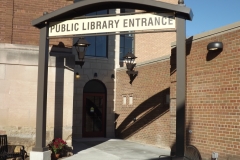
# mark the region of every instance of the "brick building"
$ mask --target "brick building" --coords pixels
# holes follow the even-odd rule
[[[132,43],[133,37],[126,35],[101,36],[99,40],[105,40],[105,47],[103,56],[96,52],[92,53],[93,48],[97,49],[97,45],[92,43],[99,41],[97,37],[86,37],[91,44],[90,49],[85,58],[85,63],[82,69],[74,64],[77,59],[76,52],[72,47],[77,39],[63,38],[62,39],[50,39],[48,77],[47,114],[47,141],[49,141],[54,137],[62,137],[71,143],[72,138],[78,138],[87,137],[91,134],[85,132],[91,124],[88,120],[86,114],[83,113],[86,98],[91,93],[96,91],[89,89],[88,85],[99,85],[105,88],[101,91],[104,101],[104,111],[102,132],[97,135],[92,134],[93,138],[97,136],[110,138],[115,137],[115,120],[114,107],[115,99],[114,94],[115,80],[111,79],[111,75],[116,74],[114,70],[122,65],[122,56],[129,51],[134,51],[138,58],[139,62],[148,60],[157,57],[159,48],[165,48],[161,55],[168,55],[171,47],[170,44],[175,38],[175,33],[156,33],[152,34],[139,34],[134,37],[134,43],[128,48],[121,43],[124,41]],[[36,114],[37,86],[38,58],[39,30],[31,26],[31,21],[43,15],[43,12],[51,12],[67,5],[74,3],[73,1],[64,1],[60,0],[54,1],[32,1],[30,4],[27,0],[17,1],[3,1],[0,8],[1,14],[1,20],[0,24],[1,28],[0,40],[1,52],[0,56],[1,76],[1,91],[0,98],[1,100],[0,133],[8,135],[10,142],[13,140],[25,145],[29,151],[34,146],[35,136]],[[154,46],[149,39],[152,39],[156,34],[159,40],[165,36],[170,37],[166,41],[167,45],[161,42]],[[139,56],[147,53],[142,48],[143,44],[153,47],[152,56]],[[121,9],[112,9],[107,11],[102,11],[108,14],[120,13]],[[80,79],[75,78],[76,73],[80,73]],[[143,42],[142,37],[144,36],[150,37]],[[177,0],[170,2],[177,4]],[[128,10],[124,12],[131,12],[134,10]],[[90,13],[94,15],[100,13]]]
[[[84,67],[75,66],[76,56],[72,46],[76,39],[64,38],[50,40],[48,76],[47,123],[47,141],[55,137],[62,137],[70,143],[72,139],[76,139],[84,137],[94,137],[121,138],[133,141],[174,149],[176,130],[176,65],[175,42],[176,34],[172,33],[157,33],[137,34],[133,37],[134,43],[132,47],[136,56],[138,76],[129,84],[130,78],[126,73],[126,68],[122,67],[121,40],[128,38],[118,35],[107,36],[106,47],[106,56],[101,57],[86,55]],[[219,152],[219,160],[239,158],[239,104],[239,62],[238,62],[240,23],[236,23],[231,25],[194,36],[187,39],[187,69],[186,132],[186,144],[196,146],[204,159],[209,160],[212,152]],[[29,152],[34,145],[35,135],[37,87],[38,51],[39,37],[39,30],[31,26],[31,21],[41,16],[45,11],[50,12],[73,3],[73,1],[58,0],[30,1],[23,0],[19,1],[12,0],[0,2],[0,24],[1,28],[0,37],[0,134],[8,134],[10,142],[15,141],[25,145]],[[102,132],[93,129],[89,134],[91,127],[86,115],[86,103],[93,97],[98,97],[99,101],[104,99],[105,109],[104,122]],[[223,41],[224,47],[222,51],[208,52],[206,48],[207,44],[214,41]],[[111,9],[106,13],[120,13],[121,9]],[[164,2],[177,4],[178,0],[165,0]],[[91,86],[100,86],[101,90],[94,90]],[[80,75],[80,79],[74,78],[77,71]],[[111,79],[111,74],[115,74],[115,80]],[[92,42],[92,38],[87,39]]]
[[[220,160],[225,160],[230,159],[235,160],[239,159],[239,103],[239,60],[238,56],[239,50],[239,45],[240,23],[239,22],[187,38],[187,69],[187,75],[186,124],[186,145],[193,145],[198,148],[204,160],[210,160],[212,152],[218,152]],[[117,116],[116,125],[117,136],[142,143],[146,143],[156,145],[163,147],[170,147],[174,150],[176,127],[176,68],[176,56],[175,43],[172,43],[171,55],[158,58],[138,64],[136,70],[140,71],[131,86],[126,78],[127,76],[123,68],[117,69],[117,99],[116,112]],[[222,51],[208,51],[206,46],[210,43],[216,41],[223,42],[224,46]],[[126,103],[122,100],[126,97]]]

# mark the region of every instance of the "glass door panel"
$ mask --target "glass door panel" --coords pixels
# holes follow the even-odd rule
[[[105,135],[105,95],[103,94],[89,94],[85,93],[84,96],[83,115],[83,136],[86,137],[104,137]]]

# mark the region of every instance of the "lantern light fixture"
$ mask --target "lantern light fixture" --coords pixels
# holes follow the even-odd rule
[[[126,62],[126,66],[128,70],[128,71],[125,72],[130,76],[131,75],[137,75],[138,73],[138,71],[135,71],[134,68],[136,65],[135,59],[137,58],[133,53],[129,52],[130,53],[126,54],[127,55],[123,57],[124,59],[125,64]]]
[[[78,79],[80,78],[80,77],[79,73],[77,72],[75,76],[77,80]]]
[[[77,42],[73,45],[75,48],[78,54],[78,59],[80,60],[75,62],[76,65],[80,65],[81,67],[81,69],[84,64],[84,59],[87,48],[90,44],[83,38],[85,37],[80,37]]]

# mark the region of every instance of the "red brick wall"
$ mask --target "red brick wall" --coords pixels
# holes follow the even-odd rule
[[[136,34],[135,37],[135,54],[138,58],[136,60],[137,63],[143,62],[163,56],[170,55],[171,53],[171,43],[175,41],[176,41],[176,32],[162,32],[158,33],[154,33]]]
[[[13,1],[11,0],[1,0],[0,3],[0,42],[3,43],[10,43],[11,41],[12,25],[13,5]]]
[[[43,1],[35,0],[1,0],[0,7],[0,29],[1,27],[0,36],[0,43],[24,44],[33,45],[38,45],[39,43],[39,30],[31,25],[31,21],[43,15],[43,12],[47,11],[49,13],[72,3],[74,3],[72,1],[60,0],[41,0]],[[58,44],[59,41],[61,41],[68,46],[72,44],[72,40],[68,39],[58,39],[56,40],[52,40],[51,39],[50,44]]]
[[[239,106],[240,99],[240,34],[240,30],[238,30],[192,43],[187,46],[191,51],[187,58],[187,89],[186,128],[192,130],[192,134],[187,133],[187,144],[193,144],[199,149],[204,159],[210,159],[212,151],[219,153],[219,160],[225,160],[232,156],[240,156],[240,104]],[[217,51],[209,52],[207,51],[206,46],[212,41],[222,41],[224,45],[224,48],[222,52]]]
[[[160,62],[149,65],[138,67],[136,69],[139,73],[138,75],[131,84],[129,83],[130,79],[126,73],[126,70],[119,71],[117,72],[116,93],[116,113],[120,116],[117,118],[116,131],[116,135],[117,137],[143,143],[167,147],[169,146],[169,129],[170,123],[169,118],[169,104],[166,103],[166,95],[170,92],[169,88],[170,84],[170,69],[169,60]],[[133,105],[129,105],[129,95],[133,95]],[[122,96],[127,96],[127,105],[123,105],[123,100]],[[138,119],[134,122],[133,120],[134,118]]]
[[[204,160],[210,160],[212,152],[219,153],[219,160],[232,160],[240,159],[240,136],[239,132],[240,124],[240,108],[239,104],[240,100],[240,65],[239,61],[240,57],[240,30],[238,30],[208,38],[199,39],[187,44],[187,88],[186,111],[186,144],[196,146],[199,150]],[[170,67],[167,61],[139,67],[137,67],[139,74],[130,86],[129,79],[124,70],[117,73],[117,82],[116,113],[120,115],[117,120],[117,135],[123,138],[139,142],[156,145],[162,144],[171,147],[175,144],[176,127],[175,120],[176,110],[176,58],[175,49],[173,49],[170,61]],[[170,109],[164,110],[168,112],[163,116],[159,115],[147,117],[148,113],[155,106],[160,102],[164,101],[163,96],[169,91],[168,87],[170,87]],[[208,52],[206,48],[208,44],[214,41],[222,41],[225,48],[221,51],[214,51]],[[122,105],[122,96],[133,94],[134,100],[134,106]],[[137,116],[137,122],[131,121]],[[153,121],[148,117],[157,117]],[[156,94],[159,99],[154,99]],[[165,136],[165,140],[160,138]],[[161,70],[156,71],[157,67]],[[187,131],[192,130],[191,134]],[[155,74],[160,72],[160,75]],[[158,96],[158,93],[162,94]],[[163,126],[168,128],[162,128]]]

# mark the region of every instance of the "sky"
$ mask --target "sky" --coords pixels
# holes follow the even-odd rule
[[[240,0],[184,0],[186,7],[191,8],[194,16],[192,21],[187,20],[186,25],[186,36],[188,37],[201,33],[214,29],[236,22],[240,21]]]

